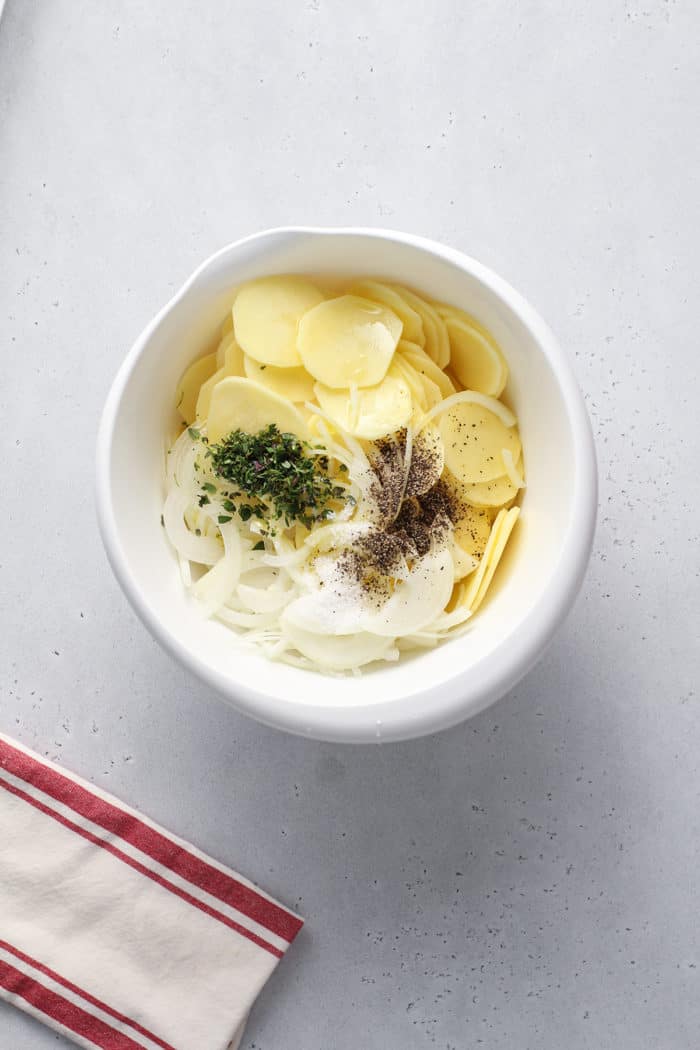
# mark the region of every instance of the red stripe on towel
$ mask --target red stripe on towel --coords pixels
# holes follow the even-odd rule
[[[100,1009],[122,1023],[131,1027],[137,1032],[165,1050],[177,1050],[172,1045],[166,1042],[133,1020],[122,1014],[54,971],[7,942],[0,940],[0,948],[47,976],[70,991],[79,996],[88,1003]]]
[[[109,832],[121,838],[179,876],[225,903],[291,943],[303,925],[302,921],[248,886],[203,860],[132,814],[99,797],[57,770],[38,761],[24,752],[0,740],[0,766]]]
[[[105,850],[132,868],[160,885],[167,890],[240,934],[278,958],[282,958],[284,953],[254,933],[179,888],[118,849],[110,843],[99,838],[25,792],[0,778],[0,787],[23,800],[95,845]]]
[[[71,1002],[7,963],[0,961],[0,987],[17,996],[58,1024],[89,1041],[101,1050],[143,1050],[143,1043],[135,1041]]]

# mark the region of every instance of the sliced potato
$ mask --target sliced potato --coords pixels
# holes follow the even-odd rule
[[[479,559],[471,555],[467,552],[457,543],[453,541],[452,549],[452,553],[454,569],[454,578],[457,583],[475,571],[479,565]],[[446,611],[450,611],[451,597],[450,602],[446,607]]]
[[[225,349],[223,366],[227,376],[244,376],[244,352],[234,339],[227,345]]]
[[[196,419],[196,408],[201,386],[213,375],[216,369],[216,353],[212,353],[196,360],[189,366],[179,381],[176,393],[176,402],[179,413],[185,422],[189,425]]]
[[[467,505],[463,507],[459,518],[454,528],[454,540],[467,554],[480,559],[486,547],[491,532],[494,515],[490,510]]]
[[[427,394],[422,382],[422,377],[417,374],[405,360],[401,359],[397,355],[392,364],[393,373],[401,376],[409,388],[414,406],[419,407],[422,411],[426,412],[433,405],[428,403]]]
[[[399,430],[407,424],[412,415],[412,401],[410,389],[400,373],[392,369],[377,386],[359,388],[353,392],[333,389],[318,382],[315,387],[315,395],[322,410],[343,429],[357,437],[373,440]]]
[[[507,511],[501,510],[495,520],[491,534],[479,568],[466,589],[462,601],[474,613],[483,600],[492,580],[497,567],[519,514],[519,507],[514,507]]]
[[[445,447],[446,465],[459,480],[467,484],[473,484],[490,481],[503,475],[505,471],[502,450],[507,448],[517,462],[521,449],[517,428],[506,426],[502,419],[479,402],[465,400],[452,405],[439,415],[439,428]]]
[[[312,399],[314,395],[314,380],[303,366],[287,368],[279,368],[275,366],[261,364],[247,355],[243,355],[245,359],[243,363],[245,375],[281,396],[293,402],[304,402]]]
[[[201,387],[196,405],[196,418],[201,421],[206,421],[209,413],[212,392],[215,386],[225,378],[244,375],[243,360],[243,352],[234,339],[226,342],[223,364],[214,373]]]
[[[353,284],[348,292],[384,305],[393,311],[402,320],[404,338],[411,341],[419,347],[423,347],[425,343],[425,337],[422,319],[419,313],[415,311],[398,291],[388,285],[374,280],[366,279]]]
[[[421,318],[425,335],[424,350],[440,368],[445,368],[450,360],[450,341],[444,321],[430,303],[403,286],[392,285],[392,290],[398,294],[418,313]]]
[[[231,344],[235,343],[235,337],[232,330],[223,335],[218,345],[216,353],[217,367],[223,367],[225,360],[226,351]]]
[[[439,387],[442,397],[448,397],[455,393],[457,388],[447,374],[419,347],[415,344],[402,339],[397,348],[397,354],[409,362],[416,371],[425,376]]]
[[[486,545],[477,570],[467,584],[463,585],[458,600],[459,605],[470,609],[486,574],[489,562],[496,548],[500,528],[508,511],[501,510],[494,519]]]
[[[465,499],[474,507],[483,509],[491,507],[500,508],[511,502],[517,496],[517,490],[513,487],[509,478],[505,475],[491,481],[473,485],[466,485],[463,490]]]
[[[424,373],[418,372],[409,361],[402,355],[397,354],[394,361],[395,367],[400,370],[411,390],[414,403],[418,405],[426,412],[441,402],[443,397],[439,387]]]
[[[304,314],[323,301],[324,296],[313,284],[303,278],[291,276],[274,276],[257,279],[242,286],[233,304],[233,321],[236,340],[245,352],[260,363],[282,367],[293,367],[302,364],[297,348],[297,331],[299,322]]]
[[[297,343],[301,361],[312,376],[327,387],[334,389],[375,386],[385,377],[402,331],[402,322],[393,311],[384,306],[354,295],[345,295],[321,303],[308,311],[300,321]]]
[[[505,387],[508,377],[508,370],[506,362],[496,342],[487,330],[467,314],[450,307],[441,307],[442,313],[451,343],[451,367],[462,385],[467,389],[476,390],[498,398]]]
[[[511,478],[506,474],[487,482],[462,485],[460,491],[462,498],[468,503],[477,508],[488,508],[501,507],[517,497],[519,489],[513,483]],[[522,465],[522,458],[518,463]]]
[[[308,436],[304,418],[290,402],[250,379],[237,377],[223,378],[212,390],[208,417],[207,434],[210,443],[217,443],[237,428],[253,435],[275,423],[281,432],[289,432],[302,437]]]
[[[410,365],[408,365],[423,389],[426,405],[429,410],[438,404],[443,400],[443,396],[439,387],[433,380],[426,375],[418,372]]]

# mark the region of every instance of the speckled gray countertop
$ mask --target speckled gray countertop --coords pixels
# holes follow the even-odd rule
[[[308,927],[253,1011],[244,1050],[467,1050],[688,1050],[700,1038],[699,819],[699,376],[698,357],[700,8],[693,0],[394,3],[197,3],[9,0],[0,27],[1,453],[0,584],[0,725],[25,743],[80,772],[258,881],[307,915]],[[138,331],[201,259],[229,240],[263,227],[302,222],[393,226],[451,242],[501,272],[533,300],[571,352],[594,424],[600,460],[601,508],[595,552],[582,596],[547,656],[514,692],[468,724],[430,739],[394,746],[346,748],[292,739],[239,717],[171,661],[137,622],[108,569],[97,532],[92,498],[94,438],[101,405],[120,359]],[[0,1050],[48,1050],[64,1041],[8,1007],[0,1007]]]

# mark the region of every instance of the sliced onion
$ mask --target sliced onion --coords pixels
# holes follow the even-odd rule
[[[260,613],[278,612],[293,598],[292,590],[284,591],[252,586],[239,582],[236,592],[242,603],[253,612]]]
[[[206,565],[214,565],[222,556],[222,545],[217,539],[203,535],[198,537],[187,529],[184,516],[191,502],[191,495],[174,485],[167,494],[163,510],[163,519],[166,535],[177,552],[189,561]]]
[[[181,555],[178,554],[178,559],[182,581],[186,589],[190,588],[192,583],[191,566],[190,562]]]
[[[507,476],[516,489],[525,488],[525,483],[522,474],[519,472],[510,449],[502,449],[501,453]]]
[[[206,615],[212,616],[227,600],[236,587],[241,571],[242,552],[240,538],[234,522],[220,524],[225,551],[224,556],[205,574],[193,586],[192,593],[201,604]]]
[[[362,631],[367,610],[360,593],[343,596],[327,588],[317,586],[313,590],[296,598],[286,606],[284,616],[285,622],[305,631],[323,636],[346,636]]]
[[[278,624],[279,620],[277,613],[246,613],[231,609],[227,604],[217,610],[216,617],[228,625],[240,628],[257,628],[272,627]]]
[[[361,626],[366,630],[383,636],[399,636],[418,632],[443,611],[450,598],[454,582],[454,569],[451,551],[446,546],[427,554],[416,562],[406,581],[397,586],[393,594],[378,611],[362,618]]]
[[[429,631],[442,632],[451,629],[467,621],[472,615],[471,611],[468,607],[460,606],[451,612],[442,614],[433,621],[429,626]]]
[[[282,619],[284,635],[297,650],[320,667],[340,671],[352,670],[377,660],[391,658],[396,651],[393,638],[383,637],[363,632],[337,637],[326,635],[321,636],[305,630],[287,621],[284,613]]]
[[[506,427],[510,428],[516,425],[517,420],[513,413],[500,401],[488,395],[475,391],[466,390],[457,393],[441,401],[422,417],[420,424],[421,430],[432,420],[455,405],[465,403],[479,404],[498,417]]]

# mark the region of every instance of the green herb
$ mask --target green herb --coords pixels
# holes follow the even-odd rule
[[[193,440],[197,440],[201,437],[200,432],[196,427],[190,426],[188,429],[188,433]]]
[[[161,513],[160,520],[161,526],[165,527],[164,517]]]
[[[218,490],[215,485],[209,482],[202,484],[203,489],[209,493],[214,493]]]
[[[195,531],[195,535],[197,536],[201,536],[201,530],[200,528],[196,528]]]
[[[221,442],[210,447],[213,470],[221,478],[231,482],[252,501],[240,505],[237,511],[244,522],[254,516],[260,519],[282,518],[287,526],[297,521],[310,528],[316,521],[327,519],[331,514],[330,503],[336,500],[346,501],[350,499],[344,487],[336,485],[327,473],[328,457],[309,455],[310,446],[292,434],[280,432],[276,425],[272,424],[253,436],[237,429]]]
[[[219,524],[223,524],[232,521],[232,515],[218,515],[217,520]]]
[[[260,540],[254,545],[252,549],[255,550],[264,550],[265,548],[265,544],[263,540]]]
[[[203,494],[198,497],[198,504],[200,508],[210,503],[209,495]]]

